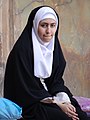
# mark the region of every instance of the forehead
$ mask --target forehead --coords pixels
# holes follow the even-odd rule
[[[51,18],[47,18],[42,20],[41,19],[40,23],[55,23],[57,22],[53,19]]]

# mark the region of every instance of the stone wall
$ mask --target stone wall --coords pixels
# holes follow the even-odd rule
[[[42,5],[49,5],[53,7],[58,13],[60,17],[60,28],[59,35],[60,41],[62,48],[67,64],[64,75],[65,84],[68,86],[74,95],[78,95],[83,96],[90,97],[90,86],[89,88],[90,82],[90,40],[89,36],[90,32],[90,1],[88,0],[78,0],[0,0],[0,96],[2,96],[3,86],[3,79],[6,61],[7,57],[15,42],[18,38],[22,31],[27,21],[30,11],[37,6]]]

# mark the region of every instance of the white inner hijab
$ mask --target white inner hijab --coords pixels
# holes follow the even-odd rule
[[[57,16],[53,9],[49,7],[43,7],[39,9],[36,14],[33,22],[32,35],[33,46],[34,56],[34,75],[39,78],[44,78],[42,79],[49,77],[50,77],[52,70],[53,57],[54,43],[54,37],[56,36],[53,36],[52,40],[49,40],[51,41],[47,43],[46,41],[46,43],[42,41],[38,35],[38,26],[40,21],[47,18],[51,18],[55,20],[56,22],[56,26],[58,23],[58,21]]]

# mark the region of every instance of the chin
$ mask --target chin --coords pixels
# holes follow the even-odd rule
[[[52,39],[48,40],[44,40],[44,42],[50,42],[51,40]]]
[[[52,37],[51,38],[43,39],[44,42],[48,42],[51,41]]]

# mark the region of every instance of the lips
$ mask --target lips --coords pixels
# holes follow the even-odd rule
[[[45,34],[44,37],[52,37],[52,35],[46,36]]]
[[[52,35],[46,36],[48,35],[44,35],[44,37],[52,37]]]

